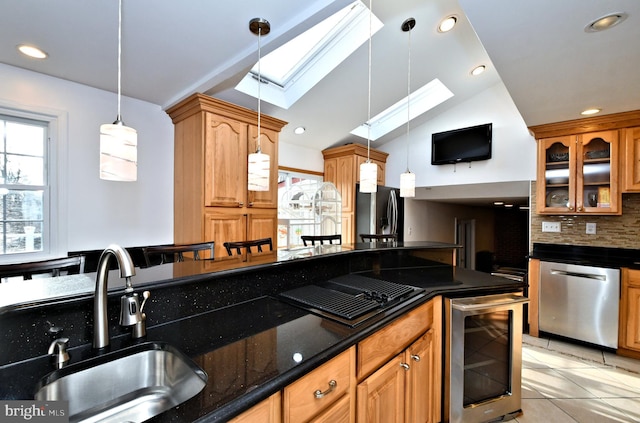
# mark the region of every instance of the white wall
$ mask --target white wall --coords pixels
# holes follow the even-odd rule
[[[316,150],[301,146],[281,142],[279,143],[278,164],[280,166],[319,172],[324,172],[324,161],[322,153],[320,150]]]
[[[133,183],[103,181],[99,179],[99,128],[101,124],[114,122],[117,112],[117,96],[113,93],[1,64],[0,66],[0,105],[27,110],[46,110],[66,118],[66,127],[60,128],[59,135],[67,146],[66,169],[59,169],[66,183],[66,201],[61,206],[60,223],[66,227],[66,251],[101,249],[112,243],[128,246],[134,246],[173,242],[173,125],[167,114],[157,105],[125,97],[122,98],[121,109],[124,122],[138,131],[138,181]]]
[[[456,107],[441,114],[420,127],[411,128],[409,146],[409,169],[416,174],[416,187],[486,183],[508,181],[521,181],[536,180],[536,144],[503,84],[499,83]],[[492,158],[486,161],[472,162],[470,167],[466,164],[432,166],[430,162],[431,158],[431,137],[432,133],[472,126],[486,123],[493,123]],[[407,145],[406,134],[380,147],[372,147],[390,153],[386,164],[386,185],[398,187],[400,175],[407,168]]]

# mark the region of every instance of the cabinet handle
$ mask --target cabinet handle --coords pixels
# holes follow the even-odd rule
[[[405,363],[400,363],[400,365],[404,370],[408,371],[410,368],[409,364]]]
[[[327,395],[336,389],[338,383],[334,380],[330,380],[328,383],[329,387],[326,391],[317,390],[314,392],[314,396],[316,399],[320,399]]]
[[[419,355],[411,355],[410,358],[417,362],[419,362],[421,359]]]

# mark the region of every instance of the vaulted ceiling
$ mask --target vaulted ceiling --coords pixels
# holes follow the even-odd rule
[[[587,107],[601,107],[604,113],[640,109],[640,47],[640,3],[636,0],[540,0],[534,1],[492,0],[373,0],[372,11],[385,25],[372,39],[372,77],[371,108],[374,115],[407,95],[408,37],[400,28],[403,21],[412,16],[417,21],[411,40],[412,85],[415,89],[438,77],[454,94],[453,98],[412,122],[416,126],[496,84],[503,81],[527,125],[579,118],[578,112]],[[122,94],[167,107],[194,92],[202,92],[255,110],[256,99],[233,89],[257,59],[257,37],[248,30],[249,20],[259,16],[271,22],[271,33],[262,38],[262,54],[266,54],[351,2],[347,0],[269,0],[210,1],[202,0],[123,0]],[[115,92],[117,88],[117,42],[118,0],[85,1],[79,0],[3,0],[0,16],[0,62]],[[317,149],[362,140],[349,132],[367,119],[367,96],[368,49],[366,43],[286,111],[264,102],[261,111],[289,122],[282,134],[282,141]],[[586,33],[583,28],[592,20],[612,12],[626,12],[628,17],[624,23],[601,33]],[[31,60],[20,55],[15,47],[23,42],[38,45],[50,55],[46,60]],[[450,33],[437,33],[436,26],[443,17],[455,14],[459,24]],[[470,70],[481,63],[487,65],[488,71],[477,77],[470,77]],[[383,143],[400,135],[401,128],[376,142]],[[292,134],[297,125],[308,128],[302,137]]]

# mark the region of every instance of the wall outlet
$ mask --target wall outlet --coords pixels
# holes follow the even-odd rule
[[[542,222],[542,232],[561,232],[561,223],[559,222]]]
[[[586,234],[596,234],[596,223],[586,223]]]

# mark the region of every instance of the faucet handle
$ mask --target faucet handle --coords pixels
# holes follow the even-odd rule
[[[136,324],[142,320],[138,298],[138,293],[125,293],[121,298],[121,309],[119,323],[122,326],[131,326]]]
[[[146,313],[142,312],[145,305],[150,296],[151,295],[149,291],[142,292],[143,300],[141,307],[140,306],[141,317],[140,321],[137,322],[133,328],[132,332],[132,336],[134,339],[141,338],[146,336]]]
[[[61,368],[69,361],[70,357],[67,351],[68,343],[70,338],[58,338],[53,341],[50,345],[48,350],[48,354],[52,356],[55,361],[56,366],[59,370]]]

